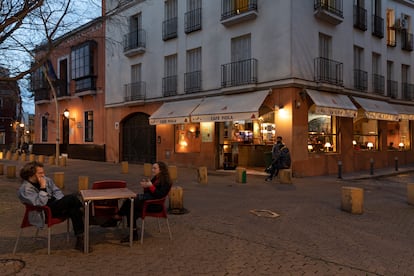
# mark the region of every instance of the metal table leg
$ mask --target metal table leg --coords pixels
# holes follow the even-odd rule
[[[129,235],[130,241],[130,247],[132,247],[133,243],[133,233],[134,217],[134,198],[129,199],[131,200],[130,209],[130,237]]]
[[[89,253],[89,211],[90,201],[85,201],[84,203],[85,207],[84,222],[84,253]]]

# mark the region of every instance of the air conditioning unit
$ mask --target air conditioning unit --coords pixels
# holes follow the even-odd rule
[[[402,29],[406,29],[408,28],[409,20],[409,16],[405,14],[401,14],[401,18],[399,20],[399,28]]]

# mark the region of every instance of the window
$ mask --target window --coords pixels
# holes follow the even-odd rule
[[[332,45],[332,39],[330,36],[320,33],[319,34],[319,57],[320,57],[328,59],[332,59],[332,48],[331,43]]]
[[[163,40],[167,40],[169,39],[176,38],[177,36],[178,23],[177,22],[177,13],[178,11],[177,0],[166,0],[165,3],[165,11],[164,16],[165,20],[163,22]]]
[[[395,11],[391,9],[387,9],[386,14],[386,20],[387,40],[387,45],[393,47],[397,46],[396,45],[396,38],[395,19]]]
[[[246,60],[251,58],[251,36],[250,34],[239,37],[233,38],[231,41],[231,61],[234,62]]]
[[[357,47],[359,46],[354,46],[354,88],[360,90],[366,90],[367,88],[367,72],[363,70],[364,58],[363,52],[363,48]]]
[[[401,83],[402,99],[405,100],[411,100],[412,98],[411,92],[412,88],[411,89],[412,85],[410,83],[410,66],[405,64],[402,64],[401,69]]]
[[[172,96],[176,95],[177,91],[177,55],[171,55],[165,57],[164,69],[163,88],[163,96]]]
[[[5,137],[6,133],[4,132],[0,132],[0,144],[5,144]]]
[[[84,117],[85,123],[85,142],[93,142],[93,111],[87,111],[84,113],[85,119]]]
[[[88,42],[73,48],[71,54],[71,61],[72,71],[71,69],[72,79],[75,80],[75,88],[76,92],[88,90],[95,90],[96,88],[95,84],[94,67],[94,54],[95,44],[92,40]]]
[[[388,60],[387,63],[387,96],[393,98],[397,98],[398,96],[398,85],[394,78],[394,62]]]
[[[384,77],[381,72],[381,55],[377,53],[372,53],[372,88],[373,92],[377,94],[382,95],[384,94],[385,81]]]
[[[337,116],[332,116],[316,114],[309,112],[308,115],[308,152],[313,153],[333,152],[337,152]]]
[[[41,119],[41,127],[42,125],[41,134],[41,138],[42,142],[47,142],[48,140],[48,119],[44,116],[42,116]]]
[[[401,119],[400,121],[396,122],[388,122],[387,125],[387,149],[390,150],[408,150],[411,148],[410,139],[411,141],[410,135],[409,120],[407,119]]]
[[[195,48],[197,49],[188,50],[187,53],[186,67],[185,82],[185,92],[188,93],[196,92],[201,90],[201,48]]]
[[[379,139],[378,130],[378,121],[376,120],[363,118],[358,116],[354,121],[353,128],[353,145],[355,150],[378,150],[378,143]]]
[[[188,33],[202,29],[201,28],[201,21],[202,17],[201,8],[201,0],[187,0],[187,11],[185,14],[185,32]]]
[[[200,126],[197,122],[197,124],[181,124],[175,125],[175,152],[181,153],[200,152],[201,148],[201,143]]]

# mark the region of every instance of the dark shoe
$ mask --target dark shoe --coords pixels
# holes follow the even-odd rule
[[[131,240],[129,238],[131,237],[128,235],[126,236],[119,241],[122,243],[127,243]],[[133,241],[138,241],[138,235],[135,229],[133,232]]]
[[[272,177],[267,177],[266,176],[265,181],[269,182],[272,181]]]
[[[107,228],[108,227],[117,227],[119,222],[121,221],[114,218],[112,218],[108,220],[102,224],[101,223],[101,227]]]
[[[84,253],[85,252],[84,249],[84,236],[82,235],[83,236],[78,236],[77,239],[75,247],[75,249],[80,251]],[[89,253],[93,251],[92,247],[90,245],[88,249]]]

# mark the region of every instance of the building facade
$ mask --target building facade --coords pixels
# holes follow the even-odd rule
[[[20,140],[22,133],[21,129],[22,109],[20,98],[20,89],[18,85],[17,81],[2,81],[0,84],[0,150],[14,150],[20,146]],[[9,70],[5,68],[0,68],[0,74],[9,77],[10,75]]]
[[[409,0],[335,1],[324,0],[304,1],[300,0],[284,1],[244,0],[128,1],[108,0],[104,2],[106,48],[105,55],[105,111],[106,160],[113,162],[127,161],[140,163],[161,160],[181,166],[206,166],[211,169],[231,169],[237,166],[264,167],[268,161],[268,155],[276,136],[282,136],[292,155],[292,169],[295,176],[324,175],[361,170],[367,170],[371,167],[393,167],[397,159],[400,165],[414,162],[412,142],[414,117],[413,55],[412,15],[414,10],[414,2]]]
[[[57,153],[65,154],[70,158],[105,161],[105,135],[104,123],[105,119],[104,106],[105,65],[104,23],[102,18],[98,18],[60,37],[54,41],[55,47],[47,62],[31,75],[31,88],[35,96],[35,135],[33,147],[33,154],[53,155]],[[36,50],[37,57],[41,57],[44,53],[41,44]]]

